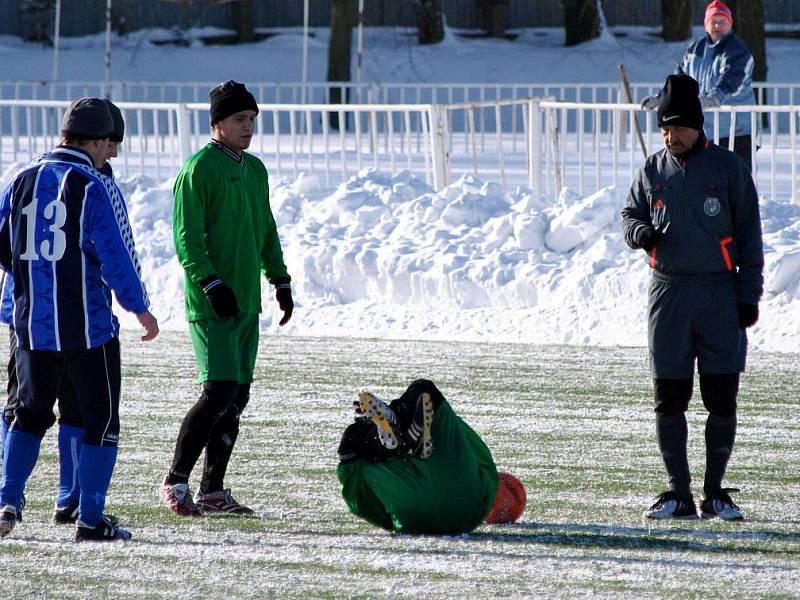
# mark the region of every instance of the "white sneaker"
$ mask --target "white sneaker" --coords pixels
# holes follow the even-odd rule
[[[725,520],[744,520],[744,514],[740,509],[732,500],[729,494],[740,491],[736,488],[724,488],[716,492],[709,495],[701,502],[701,518],[706,519],[719,518]]]

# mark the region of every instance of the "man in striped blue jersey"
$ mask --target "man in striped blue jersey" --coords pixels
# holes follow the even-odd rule
[[[123,309],[134,313],[145,331],[142,341],[154,339],[158,333],[157,320],[151,315],[124,203],[115,184],[96,170],[105,160],[113,122],[107,104],[98,98],[81,98],[71,103],[62,122],[63,144],[17,174],[0,199],[0,265],[14,276],[14,321],[19,403],[7,437],[0,502],[0,538],[8,534],[16,524],[16,506],[37,460],[42,437],[54,421],[53,408],[62,377],[66,377],[74,388],[83,421],[83,444],[78,461],[80,495],[76,539],[97,541],[128,540],[131,534],[103,516],[105,498],[116,460],[119,429],[120,362],[117,319],[111,311],[112,292]]]
[[[79,503],[79,493],[78,462],[84,433],[80,408],[72,386],[67,377],[62,378],[57,396],[58,402],[58,414],[59,486],[52,520],[56,524],[74,524],[78,517]],[[2,276],[2,296],[0,300],[0,322],[9,326],[9,340],[10,354],[7,369],[8,376],[6,405],[0,413],[0,465],[2,465],[3,448],[5,436],[14,418],[14,413],[18,404],[15,349],[16,343],[13,320],[13,276],[4,272]],[[112,117],[113,126],[103,164],[98,169],[101,173],[113,179],[113,171],[108,160],[118,156],[118,145],[123,142],[125,125],[123,115],[119,108],[109,100],[105,100]],[[24,493],[17,508],[17,521],[22,520],[22,510],[25,504]],[[37,162],[46,158],[46,154],[33,160]],[[110,520],[115,518],[110,515],[106,515]]]

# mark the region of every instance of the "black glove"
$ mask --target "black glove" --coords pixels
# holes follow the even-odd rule
[[[203,279],[199,283],[207,297],[212,308],[219,317],[224,319],[239,314],[239,306],[235,294],[232,289],[225,284],[215,273]]]
[[[759,317],[759,312],[758,305],[743,302],[739,302],[738,306],[739,310],[739,315],[738,319],[739,323],[739,328],[744,329],[751,327],[756,323]]]
[[[294,306],[291,289],[291,286],[288,280],[281,280],[275,282],[276,289],[275,296],[280,309],[285,313],[279,323],[280,326],[285,325],[290,319],[292,315]]]
[[[661,238],[661,234],[652,227],[644,227],[639,232],[636,239],[636,242],[638,246],[647,252],[650,252],[655,247],[656,247]]]

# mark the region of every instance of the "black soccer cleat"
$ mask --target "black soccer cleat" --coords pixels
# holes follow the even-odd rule
[[[397,417],[392,409],[384,402],[369,392],[363,392],[359,394],[357,414],[367,418],[375,424],[380,442],[388,450],[398,450],[402,447],[403,443],[402,435],[399,429]]]
[[[738,488],[723,488],[715,492],[707,495],[701,504],[701,519],[707,519],[718,518],[725,520],[739,521],[744,520],[744,515],[740,508],[731,500],[730,493],[740,492]]]
[[[65,507],[56,506],[53,515],[52,520],[54,524],[61,525],[73,524],[78,520],[79,512],[79,503],[76,502]],[[114,525],[118,525],[119,519],[113,515],[105,514],[104,518]]]
[[[90,541],[97,542],[127,541],[132,538],[132,534],[127,530],[117,525],[110,522],[106,516],[96,527],[85,524],[79,519],[76,522],[76,531],[75,538],[76,542]]]
[[[666,491],[658,496],[655,503],[644,513],[644,517],[650,519],[667,519],[690,520],[698,519],[697,509],[692,496],[686,497],[681,496],[673,491]]]
[[[405,433],[409,446],[409,452],[415,456],[424,459],[429,458],[433,451],[433,443],[431,435],[431,431],[434,413],[434,404],[429,392],[423,392],[417,399],[413,418],[408,428]]]
[[[7,537],[15,527],[18,520],[16,507],[12,505],[5,505],[0,512],[0,538]]]

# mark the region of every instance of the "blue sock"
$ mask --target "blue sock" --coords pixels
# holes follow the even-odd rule
[[[84,443],[79,458],[78,475],[80,487],[80,499],[79,518],[85,525],[96,526],[102,520],[106,494],[112,477],[117,455],[117,447],[89,445]]]
[[[38,459],[41,440],[32,434],[16,430],[8,431],[3,464],[3,480],[0,489],[0,506],[8,505],[19,506],[20,501],[27,481]]]
[[[3,461],[5,441],[6,441],[10,424],[6,420],[3,414],[3,410],[0,410],[0,466],[2,466],[2,461]]]
[[[59,490],[56,500],[56,506],[61,508],[70,506],[79,503],[80,490],[78,478],[78,463],[82,445],[84,429],[60,423],[58,433],[59,465]]]

